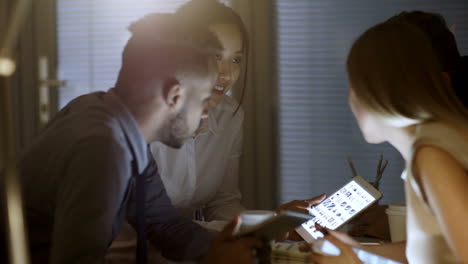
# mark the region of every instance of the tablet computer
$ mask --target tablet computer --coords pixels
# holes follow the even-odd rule
[[[320,231],[316,230],[315,223],[332,230],[339,228],[359,213],[371,205],[379,200],[383,196],[380,192],[364,179],[360,176],[356,176],[349,182],[342,187],[319,204],[310,208],[308,212],[315,217],[299,226],[296,230],[303,239],[310,243],[311,243],[315,240],[324,236]]]

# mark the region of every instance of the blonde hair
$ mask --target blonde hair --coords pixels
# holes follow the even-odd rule
[[[403,23],[390,23],[386,22],[375,26],[368,30],[357,39],[353,45],[347,59],[347,68],[350,85],[360,103],[369,110],[377,114],[391,125],[396,126],[405,126],[435,120],[443,120],[463,124],[468,121],[468,113],[456,96],[452,88],[447,86],[443,79],[442,70],[430,42],[423,33],[414,25]]]

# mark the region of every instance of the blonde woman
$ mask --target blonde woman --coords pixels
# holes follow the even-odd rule
[[[348,57],[347,66],[350,87],[349,92],[349,102],[363,135],[367,142],[375,144],[388,142],[400,152],[406,162],[406,168],[402,175],[404,182],[408,210],[407,223],[408,237],[406,242],[361,248],[402,262],[417,263],[468,263],[468,229],[466,229],[468,196],[465,192],[468,188],[468,113],[450,86],[449,80],[444,74],[429,40],[416,26],[402,23],[384,23],[369,29],[355,42]],[[341,255],[334,257],[312,254],[311,259],[318,263],[361,263],[348,245],[362,247],[342,233],[330,232],[328,238],[341,249]]]

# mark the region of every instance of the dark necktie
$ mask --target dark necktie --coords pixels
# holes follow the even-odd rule
[[[138,174],[138,170],[136,169],[136,220],[137,241],[136,256],[136,260],[138,264],[147,264],[146,229],[146,205],[145,203],[146,197],[145,193],[146,179],[157,171],[157,166],[154,159],[151,155],[149,165],[145,169],[142,174]]]

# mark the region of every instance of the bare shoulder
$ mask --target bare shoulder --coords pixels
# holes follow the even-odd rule
[[[436,146],[429,145],[425,145],[418,148],[414,156],[414,164],[418,171],[423,172],[435,167],[439,168],[447,166],[462,166],[452,154],[441,148]]]
[[[439,147],[430,145],[424,145],[419,148],[415,154],[415,161],[420,162],[442,158],[453,159],[453,156],[445,150]]]
[[[416,172],[416,178],[420,183],[423,182],[435,184],[442,184],[449,185],[447,180],[450,179],[450,183],[459,183],[466,182],[468,179],[466,169],[460,161],[450,153],[440,147],[434,146],[421,146],[415,154],[414,161],[414,166],[413,168]]]

